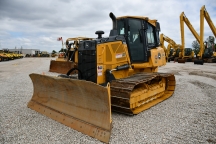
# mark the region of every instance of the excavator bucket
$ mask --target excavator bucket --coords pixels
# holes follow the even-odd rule
[[[28,107],[48,117],[61,123],[85,134],[95,138],[103,142],[108,143],[110,138],[111,130],[111,109],[110,90],[110,86],[108,83],[107,87],[104,87],[91,82],[81,80],[56,77],[49,76],[37,74],[30,74],[30,77],[33,83],[34,89],[33,95],[31,99],[28,104]]]
[[[61,61],[51,60],[50,63],[50,67],[49,71],[51,72],[55,72],[63,74],[66,74],[68,71],[76,66],[74,62],[66,61]]]

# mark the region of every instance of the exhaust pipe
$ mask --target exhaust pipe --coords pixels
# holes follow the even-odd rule
[[[109,15],[112,20],[113,24],[113,26],[110,32],[110,35],[108,36],[114,36],[118,35],[117,28],[117,21],[115,16],[111,11]]]
[[[109,15],[112,20],[113,24],[113,26],[112,30],[116,30],[117,28],[117,23],[115,15],[114,15],[111,11]]]

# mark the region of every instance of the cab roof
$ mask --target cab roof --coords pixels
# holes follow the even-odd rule
[[[122,17],[117,17],[117,19],[130,18],[141,19],[147,21],[153,25],[153,26],[157,26],[156,25],[157,20],[155,19],[149,19],[148,17],[142,16],[120,16]]]

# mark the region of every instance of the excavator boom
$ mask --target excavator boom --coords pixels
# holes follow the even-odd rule
[[[183,11],[180,16],[180,24],[181,40],[182,49],[181,56],[183,58],[178,60],[180,61],[184,61],[185,57],[185,42],[184,27],[184,23],[185,23],[198,42],[200,43],[200,37],[198,33],[196,31],[192,25],[189,20],[184,13]],[[191,51],[191,59],[193,59],[194,55],[194,53],[191,48],[192,53]]]
[[[200,12],[200,50],[199,54],[200,58],[201,59],[203,59],[203,55],[205,50],[204,41],[204,18],[205,18],[207,22],[215,37],[216,37],[216,29],[210,17],[210,16],[205,8],[205,5],[201,7]],[[215,57],[213,61],[216,61],[216,59]],[[208,58],[211,59],[211,57]],[[199,60],[201,61],[202,61],[202,60]],[[209,61],[208,59],[207,61]],[[197,64],[196,62],[195,64]]]
[[[210,16],[205,7],[205,5],[201,7],[200,14],[200,20],[201,18],[203,24],[204,17],[205,18],[207,22],[215,37],[216,37],[216,28],[213,22],[212,21]]]
[[[172,47],[173,49],[174,47],[175,51],[183,49],[181,48],[183,47],[179,44],[176,44],[176,42],[167,36],[163,35],[165,34],[160,34],[160,41],[161,45],[164,50],[166,54],[166,58],[168,62],[171,60],[173,60],[179,57],[179,55],[176,56],[176,54],[170,56],[170,51]],[[164,41],[168,42],[168,44],[167,48],[165,48],[164,43]]]

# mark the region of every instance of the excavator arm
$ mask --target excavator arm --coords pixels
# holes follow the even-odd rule
[[[163,43],[165,42],[163,41],[165,41],[172,45],[173,46],[177,45],[176,42],[167,36],[163,34],[160,34],[160,42]]]
[[[168,60],[168,50],[169,49],[165,48],[164,41],[164,35],[162,34],[160,34],[160,42],[161,46],[164,50],[166,55],[166,60]]]
[[[170,53],[170,49],[173,48],[176,50],[180,47],[181,49],[182,46],[178,44],[176,44],[176,42],[167,36],[163,34],[160,34],[160,42],[162,46],[165,51],[167,60],[170,58],[168,58]],[[168,42],[168,44],[167,48],[165,48],[164,43],[164,41]]]
[[[201,7],[200,12],[200,41],[197,41],[201,44],[200,45],[199,60],[195,61],[194,60],[194,64],[203,64],[203,55],[205,50],[204,41],[204,18],[205,18],[207,22],[215,37],[216,37],[216,29],[210,17],[210,16],[205,8],[205,5]],[[211,62],[211,57],[209,57],[207,61],[208,61],[210,60]]]
[[[169,58],[171,47],[172,47],[171,44],[168,44],[167,49],[167,55]]]
[[[184,53],[185,55],[184,51],[185,47],[184,30],[184,23],[186,24],[196,39],[200,44],[200,37],[199,35],[193,27],[189,20],[184,13],[183,11],[180,16],[180,24],[181,38],[182,51],[181,55],[182,53],[182,58],[184,58]]]
[[[215,37],[216,37],[216,29],[210,17],[210,16],[205,8],[205,5],[201,7],[200,12],[200,51],[199,55],[200,53],[200,57],[201,59],[205,49],[204,47],[204,43],[203,45],[204,41],[204,18],[205,18],[207,22]]]
[[[205,18],[214,35],[216,38],[216,28],[211,19],[209,14],[205,8],[205,4],[204,7],[203,5],[200,11],[200,24],[202,24],[202,27],[203,29],[200,29],[204,31],[204,17]],[[202,20],[202,23],[201,22]]]

